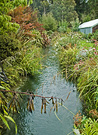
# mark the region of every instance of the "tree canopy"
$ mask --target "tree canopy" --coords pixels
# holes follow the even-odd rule
[[[63,1],[65,0],[58,1],[60,0],[55,0],[53,4],[51,5],[51,9],[55,18],[59,21],[61,21],[62,19],[62,21],[66,20],[68,22],[72,22],[70,21],[77,20],[75,19],[79,16],[78,15],[75,10],[75,6],[76,4],[74,0],[69,0]]]

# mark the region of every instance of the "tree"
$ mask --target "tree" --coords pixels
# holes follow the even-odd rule
[[[31,5],[35,11],[37,9],[39,11],[40,15],[47,14],[49,11],[49,1],[47,0],[34,0],[32,5]]]
[[[85,22],[90,20],[97,19],[98,17],[98,9],[97,11],[98,4],[97,0],[75,0],[76,4],[76,8],[75,6],[77,12],[79,16],[79,18],[81,22]]]
[[[45,1],[41,1],[41,5],[44,9],[44,13],[43,13],[45,16],[46,12],[46,8],[47,8],[49,4],[47,0],[43,0]]]
[[[96,0],[91,1],[93,0],[89,0],[88,3],[89,9],[88,14],[90,11],[90,14],[92,18],[93,19],[97,19],[98,17],[98,1]]]
[[[64,21],[65,20],[69,22],[75,20],[78,16],[78,15],[75,10],[76,9],[74,9],[76,4],[74,0],[64,0],[58,1],[60,0],[56,0],[52,3],[54,4],[51,4],[51,10],[55,18],[59,21]]]

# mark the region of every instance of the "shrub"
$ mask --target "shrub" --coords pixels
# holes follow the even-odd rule
[[[14,55],[15,51],[19,51],[18,50],[21,46],[21,44],[19,40],[15,38],[15,36],[11,34],[12,35],[0,35],[0,54],[1,60],[6,58],[7,57]]]
[[[67,49],[69,46],[72,47],[74,47],[75,44],[76,46],[79,42],[79,34],[75,33],[73,33],[69,32],[71,33],[64,36],[60,39],[58,40],[58,44],[59,44],[63,47]]]
[[[9,86],[8,87],[12,86],[16,86],[18,82],[22,81],[21,80],[21,76],[25,76],[29,74],[32,75],[38,74],[39,73],[39,69],[43,68],[42,67],[40,62],[41,60],[41,49],[39,48],[34,45],[32,46],[29,42],[25,47],[24,45],[24,50],[22,47],[22,50],[18,52],[17,52],[12,56],[8,57],[4,60],[2,61],[4,66],[5,73],[7,76],[10,82],[10,84],[9,85],[4,83],[1,85],[5,86]]]
[[[50,31],[51,30],[52,31],[56,31],[57,29],[57,23],[55,19],[55,17],[54,19],[52,13],[48,13],[48,14],[42,16],[42,20],[43,28],[44,26],[45,30]]]
[[[79,31],[79,27],[80,23],[78,17],[76,20],[71,22],[73,32],[74,31]]]
[[[68,32],[67,31],[68,25],[67,21],[63,21],[65,22],[59,22],[59,26],[58,31],[62,33]]]
[[[95,33],[94,32],[91,38],[92,39],[96,39],[98,42],[98,30],[96,30]]]

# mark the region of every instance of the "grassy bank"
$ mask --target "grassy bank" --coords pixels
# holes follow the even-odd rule
[[[65,75],[67,80],[71,80],[76,83],[77,88],[80,94],[79,95],[83,105],[83,107],[86,117],[81,117],[79,113],[75,116],[75,128],[79,128],[81,130],[76,130],[82,133],[83,135],[87,133],[88,134],[92,131],[91,135],[94,133],[97,135],[98,133],[97,127],[98,127],[97,119],[98,119],[98,77],[98,41],[96,40],[88,40],[84,38],[82,34],[78,33],[68,33],[66,34],[58,34],[58,36],[54,38],[53,42],[54,42],[57,52],[58,50],[58,55],[60,63],[62,70]],[[92,124],[95,124],[94,128],[93,130]],[[85,126],[88,126],[88,129],[86,129],[87,127]],[[92,127],[91,129],[89,128]]]

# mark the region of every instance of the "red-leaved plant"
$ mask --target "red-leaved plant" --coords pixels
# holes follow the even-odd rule
[[[16,8],[8,13],[12,18],[12,20],[10,20],[14,23],[15,22],[19,24],[20,26],[20,28],[18,34],[18,38],[19,36],[21,40],[27,39],[25,38],[27,37],[31,37],[29,38],[34,37],[36,36],[33,34],[32,35],[32,30],[35,29],[39,31],[40,32],[43,39],[43,43],[42,43],[45,47],[48,43],[49,45],[49,40],[46,34],[43,34],[44,30],[45,30],[42,26],[44,25],[42,24],[41,24],[38,22],[37,11],[36,12],[32,10],[32,8],[27,6],[25,7],[20,6]],[[43,36],[44,35],[46,36]]]

